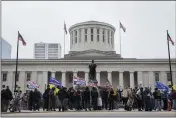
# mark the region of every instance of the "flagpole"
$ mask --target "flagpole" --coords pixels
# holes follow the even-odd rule
[[[120,20],[119,22],[119,37],[120,49],[120,56],[121,54],[121,31],[120,24]]]
[[[18,40],[19,36],[19,30],[18,32],[17,44],[17,48],[16,59],[16,65],[15,78],[15,82],[14,93],[15,93],[17,86],[17,78],[18,70],[17,72],[18,68],[18,58],[19,44],[19,38]]]
[[[65,54],[65,28],[64,30],[64,56]],[[64,28],[65,26],[65,20],[64,22]]]
[[[172,73],[171,63],[170,54],[170,47],[168,37],[169,39],[168,34],[169,36],[168,31],[167,29],[167,39],[168,51],[169,63],[170,73],[171,85],[172,86],[173,86]]]

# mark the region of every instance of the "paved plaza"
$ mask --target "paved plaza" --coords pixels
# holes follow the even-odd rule
[[[121,117],[125,118],[129,117],[132,118],[139,117],[137,118],[148,117],[153,117],[157,118],[166,117],[164,118],[172,117],[176,117],[176,113],[175,111],[167,112],[164,111],[160,112],[143,112],[133,111],[129,112],[121,110],[117,110],[119,111],[100,111],[84,112],[86,111],[76,112],[72,111],[66,112],[48,111],[50,112],[44,111],[39,111],[34,112],[28,111],[22,111],[21,113],[15,112],[17,113],[3,113],[2,116],[3,117],[34,117],[65,117],[69,118],[72,117],[87,117],[85,118],[94,117],[106,117],[104,118],[113,117]]]

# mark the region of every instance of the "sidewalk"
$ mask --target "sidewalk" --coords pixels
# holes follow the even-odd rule
[[[97,110],[95,111],[91,110],[93,111],[89,111],[81,110],[82,111],[70,110],[64,112],[146,112],[144,111],[139,111],[136,109],[131,111],[127,111],[122,108],[121,108],[117,110]],[[57,113],[58,112],[59,113],[57,108],[56,111],[43,111],[43,109],[40,109],[40,111],[35,111],[25,110],[21,110],[21,112],[9,112],[11,111],[6,112],[2,112],[2,114],[6,114],[21,113]],[[173,110],[171,111],[160,111],[163,112],[176,112]],[[156,111],[151,111],[154,112],[158,112]]]

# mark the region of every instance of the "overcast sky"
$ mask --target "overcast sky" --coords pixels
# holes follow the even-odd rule
[[[68,28],[75,23],[82,22],[92,20],[104,22],[111,24],[116,27],[115,40],[115,51],[119,54],[119,19],[128,31],[125,33],[121,32],[122,48],[122,56],[126,58],[168,58],[166,34],[166,30],[169,30],[170,35],[175,43],[176,35],[175,37],[176,31],[176,15],[176,3],[173,1],[165,1],[155,2],[151,1],[149,2],[145,1],[137,2],[131,1],[133,2],[125,1],[127,2],[117,1],[105,1],[95,2],[89,1],[85,2],[71,1],[64,2],[64,1],[40,1],[35,2],[3,1],[2,4],[2,37],[9,42],[12,46],[12,58],[16,58],[16,49],[17,35],[18,29],[27,43],[27,47],[23,47],[20,43],[19,54],[19,58],[33,58],[33,53],[34,43],[42,42],[49,43],[60,43],[63,50],[64,33],[63,29],[64,19]],[[176,47],[170,45],[171,57],[175,57]],[[69,48],[69,34],[66,37],[66,51],[68,54]]]

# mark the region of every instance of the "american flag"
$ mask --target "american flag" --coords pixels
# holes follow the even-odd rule
[[[22,43],[25,47],[26,45],[26,43],[22,36],[19,32],[18,30],[18,40],[23,42]]]
[[[28,85],[28,88],[34,89],[35,88],[39,88],[41,86],[39,85],[35,82],[33,81],[29,81],[27,85]]]
[[[73,84],[76,85],[86,85],[86,84],[85,80],[76,76],[73,76]]]
[[[167,34],[167,40],[171,42],[172,44],[173,46],[174,44],[174,42],[171,38],[168,32]]]

